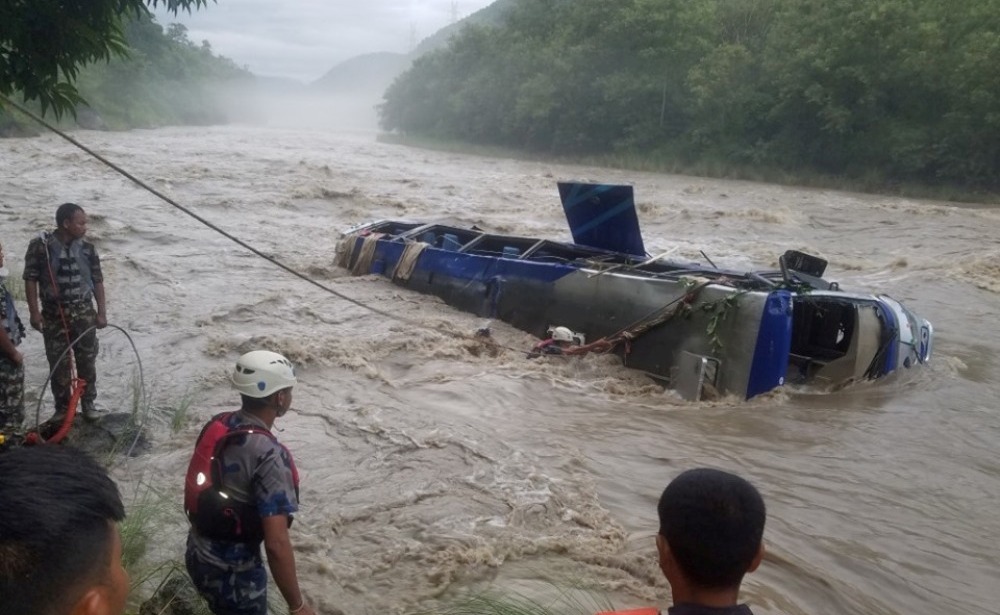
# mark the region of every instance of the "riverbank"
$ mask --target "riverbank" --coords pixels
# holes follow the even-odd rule
[[[446,140],[382,133],[377,138],[382,142],[447,152],[485,157],[500,157],[542,163],[591,166],[620,170],[670,174],[715,179],[736,180],[783,185],[792,188],[813,188],[936,201],[949,201],[990,206],[1000,205],[1000,193],[954,185],[934,185],[888,181],[873,169],[867,177],[856,178],[826,175],[805,170],[790,171],[780,168],[737,164],[720,159],[689,161],[680,156],[619,153],[596,156],[563,156],[552,154],[539,154],[495,146],[486,146]]]

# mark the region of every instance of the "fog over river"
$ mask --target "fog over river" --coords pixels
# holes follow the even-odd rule
[[[153,486],[167,497],[152,560],[182,557],[186,524],[180,511],[183,474],[199,427],[211,414],[236,407],[225,377],[238,354],[261,347],[283,352],[299,367],[293,410],[277,424],[302,474],[302,506],[292,530],[304,590],[323,612],[396,613],[431,608],[483,587],[543,599],[571,586],[587,588],[618,606],[669,605],[669,590],[655,563],[656,500],[666,483],[683,469],[705,465],[736,471],[758,484],[768,505],[766,562],[744,582],[744,597],[759,614],[988,614],[1000,609],[1000,326],[1000,209],[828,191],[460,155],[379,143],[371,135],[236,127],[76,133],[77,138],[227,231],[365,304],[427,324],[416,328],[338,299],[274,267],[134,185],[56,136],[0,141],[0,233],[11,269],[20,270],[28,239],[51,225],[55,207],[66,200],[80,203],[91,214],[90,237],[99,247],[106,279],[109,321],[129,331],[139,348],[147,386],[157,407],[151,451],[114,467],[127,500]],[[465,338],[486,321],[372,276],[353,278],[334,267],[334,243],[346,227],[379,218],[448,219],[500,232],[569,239],[555,184],[562,179],[633,183],[648,252],[698,260],[702,249],[717,265],[774,267],[784,249],[800,249],[830,260],[827,277],[847,288],[886,292],[936,325],[933,365],[890,382],[833,392],[785,390],[748,401],[686,402],[605,356],[528,361],[520,351],[493,352]],[[110,329],[101,332],[99,402],[110,410],[129,407],[136,360],[124,336]],[[47,373],[40,335],[32,332],[25,343],[29,397],[35,399]],[[495,321],[494,337],[505,346],[528,349],[536,339]],[[175,433],[166,409],[190,400],[189,417]]]

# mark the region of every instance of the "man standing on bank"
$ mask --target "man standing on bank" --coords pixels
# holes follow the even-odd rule
[[[0,433],[20,431],[24,417],[24,376],[23,357],[17,347],[23,338],[25,331],[16,310],[13,297],[4,284],[6,277],[4,249],[0,243]]]
[[[71,394],[71,375],[68,354],[55,366],[72,341],[84,334],[74,346],[77,375],[87,383],[82,399],[82,408],[85,419],[96,415],[96,362],[98,347],[96,330],[107,326],[105,291],[99,257],[93,244],[85,240],[88,218],[82,207],[73,203],[65,203],[56,210],[56,231],[42,234],[30,242],[26,251],[23,276],[31,326],[42,333],[49,365],[52,370],[51,388],[55,401],[55,414],[50,423],[58,423],[66,413]]]
[[[267,615],[267,576],[259,549],[263,542],[272,576],[292,615],[315,615],[313,608],[306,603],[298,584],[294,554],[289,534],[293,514],[298,510],[298,475],[291,453],[270,431],[276,419],[287,412],[292,402],[292,388],[296,383],[292,363],[281,354],[260,350],[244,354],[237,361],[231,380],[242,399],[241,410],[218,414],[207,423],[199,436],[188,468],[185,485],[185,510],[191,523],[186,549],[186,566],[192,581],[215,615]]]

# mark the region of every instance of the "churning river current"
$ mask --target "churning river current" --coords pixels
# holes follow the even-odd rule
[[[247,242],[356,300],[427,325],[403,324],[331,296],[262,260],[134,185],[56,136],[0,141],[0,233],[10,269],[19,271],[28,239],[50,226],[58,203],[76,201],[90,213],[90,238],[102,253],[110,322],[129,331],[138,347],[153,404],[151,452],[114,465],[126,501],[156,493],[165,501],[151,560],[181,559],[186,523],[180,510],[183,474],[199,427],[212,414],[235,406],[225,377],[238,353],[263,347],[284,353],[298,365],[293,411],[278,421],[279,437],[295,454],[302,477],[302,508],[292,529],[303,587],[321,612],[370,613],[427,610],[482,588],[543,600],[563,591],[624,607],[670,603],[655,557],[656,501],[667,481],[684,469],[705,465],[736,471],[758,485],[768,505],[765,563],[744,581],[743,596],[759,614],[983,614],[1000,609],[1000,209],[752,183],[469,156],[379,143],[372,135],[242,127],[75,133],[79,139],[173,199]],[[607,357],[526,360],[520,351],[490,352],[465,338],[486,321],[373,276],[351,277],[334,266],[334,245],[344,228],[378,218],[445,219],[498,232],[569,239],[555,185],[564,179],[633,184],[647,250],[699,261],[701,249],[719,266],[771,268],[790,247],[828,258],[828,276],[846,289],[886,292],[935,324],[936,341],[932,365],[887,382],[835,391],[785,390],[747,401],[686,402]],[[107,328],[100,335],[99,404],[111,410],[129,408],[137,360],[121,333]],[[24,344],[30,411],[47,372],[40,336],[32,332]],[[504,346],[529,349],[535,339],[496,321],[492,334]],[[172,427],[170,409],[189,405],[188,414]]]

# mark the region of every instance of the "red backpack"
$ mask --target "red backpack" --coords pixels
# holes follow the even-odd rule
[[[236,437],[248,437],[254,434],[264,435],[283,448],[288,455],[297,499],[299,490],[299,476],[290,452],[266,428],[249,425],[230,427],[225,423],[235,412],[225,412],[214,416],[202,430],[196,442],[195,450],[188,467],[185,482],[185,512],[192,525],[200,535],[213,540],[236,542],[260,542],[264,538],[261,518],[254,503],[242,502],[226,493],[222,479],[223,469],[221,454],[224,448]],[[293,519],[289,515],[289,526]]]

